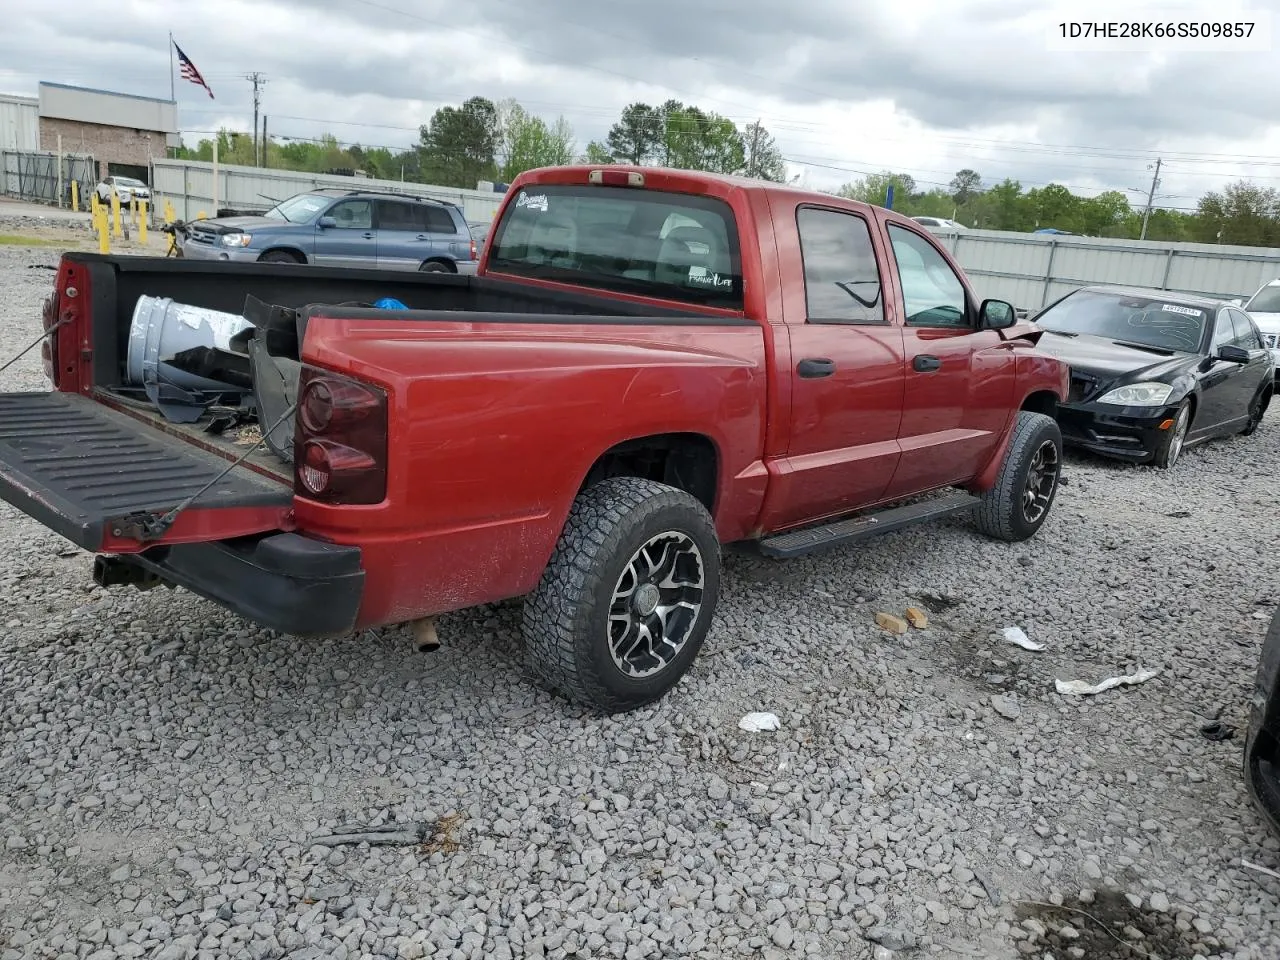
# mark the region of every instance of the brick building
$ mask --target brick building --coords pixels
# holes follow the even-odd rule
[[[150,160],[167,156],[167,148],[181,142],[177,127],[177,106],[175,101],[41,82],[38,90],[40,150],[57,152],[60,138],[63,152],[91,154],[98,163],[100,177],[116,174],[148,179]]]

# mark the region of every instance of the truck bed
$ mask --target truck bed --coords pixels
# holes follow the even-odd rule
[[[207,419],[189,424],[169,422],[156,409],[139,403],[126,403],[111,394],[99,391],[95,395],[96,400],[155,429],[231,461],[235,461],[249,453],[239,469],[248,469],[288,485],[293,483],[292,467],[278,458],[264,444],[248,451],[261,434],[256,425],[248,425],[218,433],[209,433]]]

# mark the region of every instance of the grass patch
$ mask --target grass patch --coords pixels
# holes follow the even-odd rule
[[[60,241],[34,237],[15,235],[0,234],[0,245],[43,247],[54,246],[64,246],[66,241]]]

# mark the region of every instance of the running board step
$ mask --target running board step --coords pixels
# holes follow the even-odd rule
[[[766,538],[759,542],[760,552],[767,556],[777,558],[792,558],[905,528],[925,521],[939,519],[972,510],[979,504],[980,499],[965,493],[959,493],[939,498],[852,517],[824,525],[790,531]]]

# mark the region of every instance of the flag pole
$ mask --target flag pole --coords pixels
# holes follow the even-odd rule
[[[174,72],[173,49],[174,48],[171,31],[169,34],[169,47],[170,69],[171,101],[176,101],[176,96],[174,86]]]

